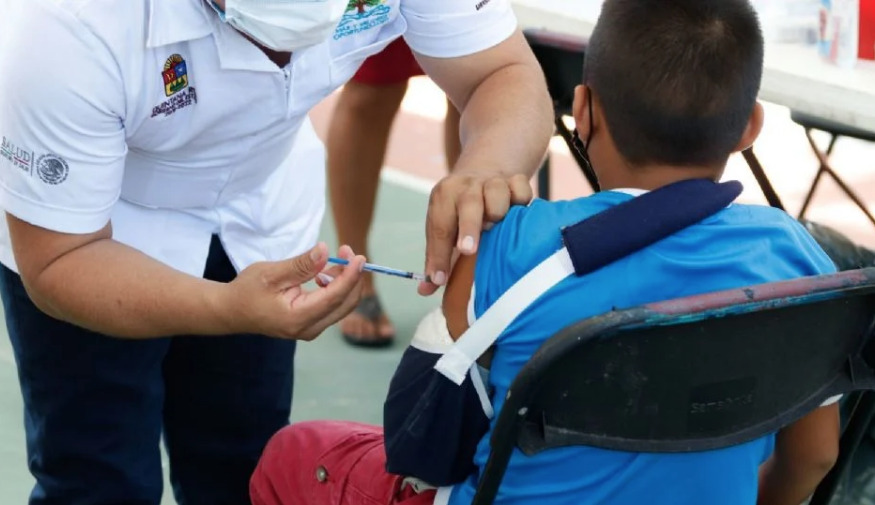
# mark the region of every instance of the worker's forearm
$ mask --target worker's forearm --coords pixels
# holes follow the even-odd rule
[[[553,131],[552,105],[543,83],[544,77],[536,65],[514,64],[499,69],[480,84],[469,99],[462,114],[460,128],[463,148],[461,157],[456,166],[460,171],[475,170],[486,170],[508,175],[521,173],[530,176],[536,172],[544,155]]]
[[[804,469],[797,466],[793,468],[779,464],[773,457],[761,466],[758,498],[757,505],[800,505],[811,495],[828,471],[828,468],[824,468],[814,465]]]
[[[227,285],[198,278],[181,273],[131,248],[110,239],[101,239],[83,246],[59,257],[25,285],[36,304],[51,316],[103,334],[126,338],[149,338],[185,334],[229,334],[227,312],[222,306]]]

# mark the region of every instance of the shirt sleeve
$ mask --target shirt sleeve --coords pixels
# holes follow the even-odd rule
[[[108,48],[72,14],[51,2],[34,0],[21,3],[0,22],[0,91],[0,204],[6,212],[37,226],[64,233],[91,233],[108,224],[112,207],[119,197],[127,147],[123,125],[124,89],[118,65]]]
[[[517,22],[509,0],[401,0],[401,13],[408,25],[405,40],[413,50],[426,56],[441,58],[450,58],[468,55],[488,49],[506,40],[516,30]]]
[[[799,255],[799,263],[804,263],[807,268],[803,268],[802,275],[822,275],[836,273],[837,269],[835,262],[833,261],[814,237],[801,223],[794,219],[790,218],[791,225],[796,247]]]
[[[474,278],[470,299],[472,306],[469,310],[469,325],[480,317],[499,299],[501,295],[518,280],[515,270],[510,272],[506,260],[516,253],[515,246],[519,243],[518,234],[525,207],[519,206],[512,206],[504,218],[490,229],[482,233],[477,255]]]

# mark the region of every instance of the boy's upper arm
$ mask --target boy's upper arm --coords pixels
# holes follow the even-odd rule
[[[461,256],[454,266],[443,296],[442,305],[443,312],[447,322],[447,327],[454,342],[469,328],[468,313],[468,307],[473,289],[477,255]]]

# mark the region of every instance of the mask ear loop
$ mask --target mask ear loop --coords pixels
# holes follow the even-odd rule
[[[594,126],[592,103],[592,94],[590,89],[587,95],[588,102],[589,128],[588,136],[585,144],[580,138],[578,130],[574,129],[572,136],[572,146],[576,154],[576,158],[586,175],[589,181],[596,181],[593,188],[594,192],[600,192],[600,187],[597,182],[597,177],[588,154],[588,148],[591,142],[593,134]]]

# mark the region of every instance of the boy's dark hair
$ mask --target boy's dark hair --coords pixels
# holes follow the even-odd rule
[[[713,166],[724,163],[741,138],[755,104],[762,75],[764,43],[756,13],[747,0],[606,0],[586,51],[584,80],[594,91],[602,106],[609,130],[621,155],[633,165],[652,163]]]

